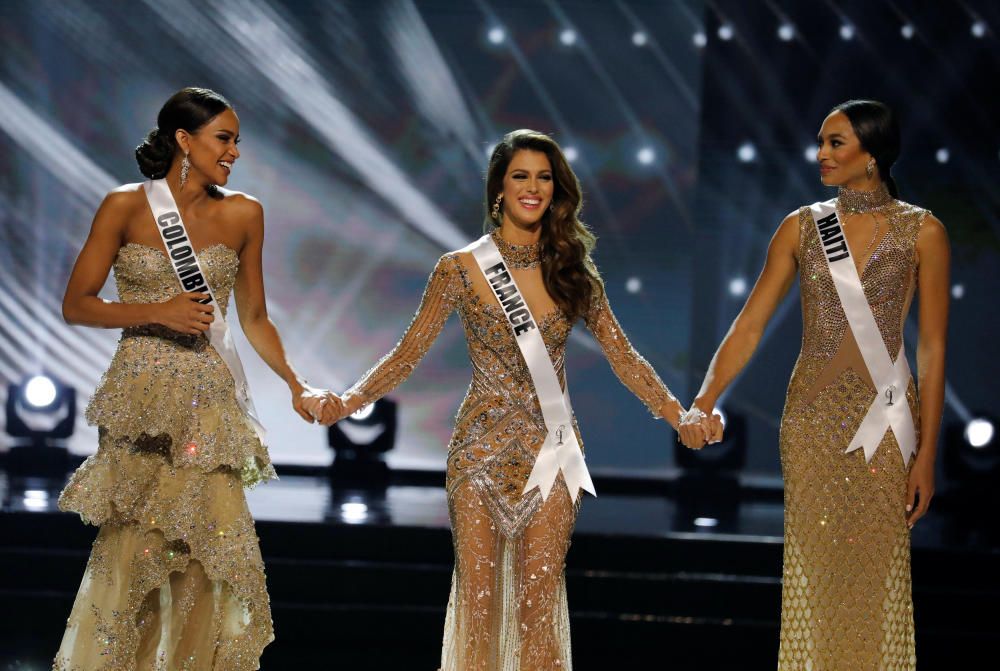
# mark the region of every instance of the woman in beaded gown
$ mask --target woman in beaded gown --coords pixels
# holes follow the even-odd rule
[[[204,334],[213,319],[211,308],[196,301],[207,295],[183,292],[160,239],[142,183],[115,188],[103,201],[69,280],[63,310],[68,323],[123,329],[116,353],[87,410],[87,421],[99,427],[99,449],[75,472],[59,500],[60,509],[79,513],[84,521],[100,527],[53,669],[61,671],[232,671],[259,668],[259,656],[273,636],[263,563],[243,489],[275,476],[266,450],[236,399],[232,374]],[[288,382],[296,410],[309,422],[301,396],[310,393],[287,363],[277,331],[266,314],[261,267],[263,216],[259,203],[247,195],[222,189],[238,156],[239,122],[228,101],[210,90],[189,88],[177,92],[159,111],[158,126],[135,151],[142,173],[153,179],[166,177],[212,290],[223,310],[234,290],[243,331],[265,361]],[[112,267],[121,303],[105,302],[96,296]]]
[[[894,671],[915,669],[909,530],[926,511],[933,493],[934,460],[944,394],[944,366],[948,297],[949,249],[944,226],[926,210],[899,200],[890,170],[900,151],[899,128],[890,109],[876,101],[850,101],[836,107],[825,120],[818,137],[818,160],[823,184],[840,187],[835,207],[854,263],[878,333],[861,332],[894,359],[901,349],[905,321],[915,292],[919,288],[918,389],[911,378],[904,392],[917,438],[915,458],[911,458],[905,425],[899,442],[893,428],[860,449],[847,451],[874,402],[882,402],[838,292],[823,244],[834,244],[825,228],[822,240],[810,208],[804,207],[786,217],[771,242],[765,267],[745,306],[719,348],[692,408],[708,409],[748,361],[772,313],[798,274],[804,325],[801,351],[791,377],[780,429],[780,453],[785,486],[785,533],[779,668],[783,671]]]
[[[569,494],[561,473],[545,501],[537,488],[523,492],[546,432],[531,376],[504,313],[470,252],[444,254],[433,270],[414,320],[396,347],[344,394],[341,414],[324,416],[323,422],[336,420],[382,397],[407,378],[430,347],[453,310],[460,314],[473,368],[472,382],[458,412],[447,456],[447,490],[456,561],[446,620],[441,665],[442,671],[534,671],[571,668],[569,624],[564,575],[564,562],[580,501]],[[490,234],[519,286],[538,327],[561,386],[565,387],[565,346],[575,320],[582,317],[620,379],[656,415],[677,426],[682,409],[647,362],[632,347],[612,313],[589,255],[595,239],[577,218],[581,201],[580,186],[556,143],[545,135],[524,130],[511,132],[497,145],[489,164],[486,199]],[[701,429],[683,437],[701,447]]]

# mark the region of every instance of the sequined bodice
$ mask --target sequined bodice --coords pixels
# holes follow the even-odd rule
[[[117,289],[121,301],[125,303],[152,303],[166,301],[180,293],[181,289],[172,267],[163,252],[156,248],[136,243],[129,243],[120,248],[113,266]],[[234,285],[239,264],[239,257],[233,249],[220,243],[211,245],[198,252],[199,261],[207,276],[208,284],[212,289],[220,306],[225,311]]]
[[[916,252],[915,248],[916,236],[925,210],[897,200],[880,211],[884,216],[888,231],[874,247],[861,275],[862,285],[888,350],[894,358],[899,350],[903,335],[903,327],[915,287]],[[803,317],[803,335],[802,356],[830,358],[838,351],[848,329],[846,317],[831,276],[810,210],[804,207],[800,212],[799,272]]]

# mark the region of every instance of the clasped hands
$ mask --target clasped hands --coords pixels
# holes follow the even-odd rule
[[[341,397],[329,390],[303,386],[297,397],[293,401],[299,414],[310,423],[317,422],[324,425],[330,425],[339,421],[353,412]]]
[[[696,404],[692,403],[691,407],[680,415],[680,420],[677,428],[678,440],[687,447],[691,449],[700,449],[706,445],[721,442],[723,435],[723,425],[721,415],[714,412],[710,415],[701,410]]]

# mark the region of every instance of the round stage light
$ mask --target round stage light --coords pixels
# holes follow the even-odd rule
[[[490,43],[497,45],[503,43],[506,38],[506,34],[504,29],[498,26],[496,26],[489,29],[487,36]]]
[[[986,24],[982,21],[977,20],[971,25],[970,30],[973,37],[980,39],[986,36],[987,31]]]
[[[349,524],[357,524],[365,521],[368,516],[368,508],[367,504],[360,502],[344,502],[340,507],[342,520]]]
[[[640,278],[634,276],[627,279],[625,285],[626,291],[631,294],[636,294],[640,292],[642,288],[642,282]]]
[[[579,157],[579,153],[577,149],[573,146],[563,147],[563,153],[568,162],[572,162],[576,161]]]
[[[731,296],[738,297],[745,295],[747,288],[747,283],[745,279],[741,277],[737,277],[732,279],[731,279],[728,285],[728,290]]]
[[[963,284],[957,283],[952,286],[951,290],[951,294],[954,299],[962,299],[965,294],[965,288]]]
[[[901,34],[904,39],[908,40],[912,39],[915,35],[915,28],[911,23],[907,23],[902,25],[900,30]]]
[[[632,36],[632,42],[636,47],[640,47],[645,46],[648,42],[648,37],[646,33],[641,31],[636,31]]]
[[[749,142],[745,142],[737,149],[737,155],[740,162],[747,163],[755,161],[757,157],[757,150],[753,143]]]
[[[777,33],[780,40],[785,42],[792,41],[795,36],[795,29],[793,25],[789,23],[784,23],[779,26]]]
[[[705,517],[696,517],[693,522],[695,526],[705,528],[713,528],[719,525],[719,520],[715,518]]]
[[[369,418],[374,413],[377,401],[360,408],[349,416],[349,419],[357,421],[363,421]]]
[[[965,429],[964,435],[966,440],[971,447],[979,449],[985,447],[994,439],[995,429],[993,422],[987,419],[981,418],[976,418],[969,421]]]
[[[735,32],[733,28],[730,24],[723,24],[719,26],[717,33],[718,37],[723,41],[730,41],[734,36]]]
[[[704,48],[707,44],[707,36],[704,32],[700,31],[693,34],[692,41],[695,47],[700,48]]]
[[[563,45],[570,46],[576,43],[577,39],[577,34],[575,30],[568,28],[561,31],[559,37],[560,41]]]
[[[55,384],[51,378],[43,375],[37,375],[28,380],[24,387],[24,399],[30,405],[36,408],[43,408],[49,406],[55,401],[57,393]]]
[[[655,158],[655,154],[652,148],[647,147],[643,147],[638,151],[636,156],[639,163],[644,165],[648,165],[652,163]]]
[[[839,32],[841,39],[847,41],[852,40],[855,36],[856,31],[855,27],[851,24],[846,24],[846,23],[840,26]]]
[[[936,162],[943,164],[947,163],[950,159],[950,152],[948,148],[941,148],[936,151],[935,156]]]
[[[817,148],[814,144],[810,144],[805,147],[803,151],[803,156],[806,162],[813,163],[817,163]]]

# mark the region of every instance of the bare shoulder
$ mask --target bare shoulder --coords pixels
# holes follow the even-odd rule
[[[263,215],[263,208],[259,200],[250,194],[220,187],[215,187],[215,197],[226,214],[235,218],[258,217]]]
[[[786,215],[779,224],[772,239],[772,245],[777,245],[791,249],[797,249],[799,241],[801,217],[803,216],[802,207]]]
[[[130,214],[146,206],[147,200],[142,183],[132,183],[119,186],[109,191],[106,195],[101,205],[101,209],[116,214]]]
[[[927,211],[921,220],[917,238],[917,242],[918,246],[927,247],[940,247],[948,245],[948,237],[946,229],[943,223],[934,215]]]

